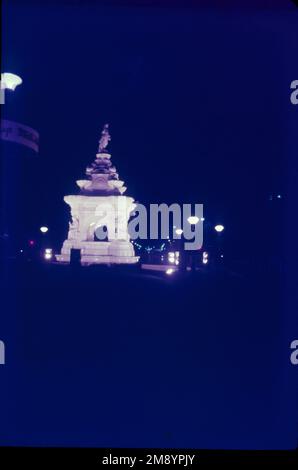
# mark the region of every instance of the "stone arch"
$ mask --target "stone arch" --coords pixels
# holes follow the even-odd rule
[[[106,224],[99,224],[95,226],[93,234],[93,241],[100,241],[105,242],[109,241],[109,233],[108,228]]]
[[[88,224],[86,234],[86,240],[94,242],[95,241],[109,241],[112,239],[110,231],[111,227],[106,223],[92,221],[92,222]]]

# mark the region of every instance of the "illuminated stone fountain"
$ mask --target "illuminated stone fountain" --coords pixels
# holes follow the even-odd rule
[[[87,179],[77,181],[81,194],[65,196],[64,201],[71,207],[71,221],[69,225],[68,237],[63,244],[61,254],[55,256],[60,263],[69,263],[72,249],[80,250],[81,265],[97,264],[130,264],[137,263],[139,259],[135,255],[128,231],[128,222],[131,214],[136,206],[132,197],[122,196],[126,189],[124,182],[120,180],[117,172],[111,161],[111,157],[106,148],[111,138],[108,129],[108,125],[104,125],[95,161],[86,170]]]

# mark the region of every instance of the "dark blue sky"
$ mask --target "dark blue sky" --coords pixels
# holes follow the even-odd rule
[[[159,6],[139,6],[139,2],[130,2],[128,6],[113,2],[110,7],[99,2],[3,2],[3,69],[20,74],[24,84],[7,98],[4,113],[6,117],[18,120],[40,131],[40,156],[33,159],[24,171],[35,177],[35,190],[40,195],[33,213],[62,233],[66,227],[67,211],[62,199],[65,194],[76,191],[75,180],[83,176],[85,167],[94,157],[101,128],[106,121],[110,123],[112,136],[111,149],[114,162],[131,195],[141,202],[204,202],[207,216],[224,221],[240,231],[247,211],[263,212],[271,192],[284,192],[284,162],[288,146],[287,120],[290,112],[289,83],[298,77],[295,55],[297,48],[297,12],[291,2],[271,2],[272,8],[247,6],[235,8],[232,1],[227,8],[216,8],[216,2],[204,2],[201,7],[189,2],[185,8],[178,1],[174,7],[165,7],[167,2],[159,2]]]

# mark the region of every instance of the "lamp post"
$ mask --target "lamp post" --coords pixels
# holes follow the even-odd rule
[[[218,252],[217,257],[221,262],[223,257],[221,252],[222,250],[222,238],[221,234],[222,234],[225,228],[224,225],[220,224],[216,224],[218,225],[215,225],[214,230],[216,231],[217,235],[217,250]]]
[[[14,91],[16,87],[22,83],[22,79],[18,75],[11,73],[2,73],[1,75],[1,79],[0,94],[1,92],[0,99],[0,103],[4,105],[5,99],[5,89],[9,90]]]
[[[53,256],[52,249],[48,248],[49,244],[49,238],[48,234],[49,230],[48,226],[44,225],[41,225],[39,229],[41,235],[40,236],[40,243],[41,257],[46,260],[48,261],[52,259],[52,254]]]
[[[196,225],[199,221],[200,220],[199,217],[195,216],[189,216],[187,220],[190,225],[192,226]],[[195,256],[193,252],[190,256],[191,262],[191,269],[194,270],[195,270]]]
[[[180,265],[178,269],[182,271],[184,268],[184,257],[185,259],[184,252],[184,248],[183,244],[184,242],[183,233],[183,229],[181,228],[176,228],[175,230],[175,234],[180,238],[176,239],[175,244],[178,250],[179,255],[176,256],[176,264]]]

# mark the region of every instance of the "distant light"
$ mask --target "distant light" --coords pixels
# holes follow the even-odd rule
[[[222,254],[219,256],[222,258],[224,258],[224,255]]]
[[[217,225],[214,227],[215,231],[219,233],[223,231],[224,230],[224,226],[220,224],[218,225]]]
[[[16,87],[22,83],[22,78],[17,75],[10,73],[2,73],[1,76],[1,89],[8,89],[14,91]]]
[[[278,194],[277,197],[279,199],[283,198],[282,197],[281,194]]]
[[[203,217],[199,220],[204,221],[205,221],[205,218]]]
[[[168,275],[171,275],[174,271],[174,269],[170,268],[169,267],[166,271],[167,276]]]
[[[30,246],[34,246],[35,245],[35,241],[33,240],[29,240],[29,242],[28,242]]]
[[[174,252],[169,252],[168,255],[168,262],[171,263],[178,265],[179,265],[179,260],[180,252],[178,251]]]
[[[21,248],[20,253],[23,253],[23,249],[22,250]]]
[[[192,225],[196,225],[199,221],[200,219],[196,216],[192,216],[188,217],[187,221]]]
[[[177,228],[175,231],[175,233],[179,236],[183,234],[183,230],[181,228]]]
[[[207,264],[209,260],[209,258],[208,260],[209,256],[208,252],[204,251],[202,255],[202,262],[203,264]]]
[[[47,233],[49,229],[48,228],[47,226],[44,226],[40,227],[40,232],[45,233]]]
[[[53,252],[51,251],[54,251],[50,248],[46,248],[45,251],[44,256],[45,260],[51,260],[53,256]]]

